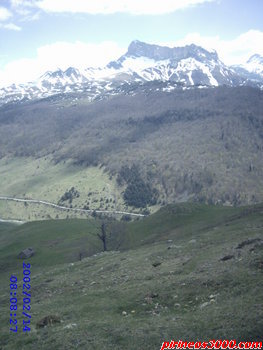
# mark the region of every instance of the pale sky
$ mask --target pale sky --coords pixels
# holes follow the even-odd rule
[[[227,64],[234,64],[243,63],[252,55],[256,53],[263,55],[263,0],[257,0],[0,0],[0,86],[35,80],[47,70],[65,69],[71,66],[82,68],[93,66],[103,66],[125,53],[130,42],[135,39],[150,43],[172,46],[181,46],[192,43],[217,51],[221,60]]]

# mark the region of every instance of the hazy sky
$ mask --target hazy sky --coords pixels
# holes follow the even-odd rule
[[[111,60],[117,58],[126,51],[130,42],[135,39],[151,43],[164,44],[171,46],[181,46],[187,44],[194,43],[204,47],[216,49],[222,61],[228,64],[241,63],[255,53],[263,54],[263,0],[0,0],[0,85],[5,85],[13,82],[28,81],[35,79],[46,71],[55,69],[59,67],[65,69],[69,66],[84,67],[105,65]]]

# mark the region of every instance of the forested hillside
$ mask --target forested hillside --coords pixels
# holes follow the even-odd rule
[[[91,104],[87,101],[84,94],[77,99],[72,96],[58,96],[36,102],[20,104],[10,104],[0,108],[0,149],[1,157],[51,157],[54,163],[60,163],[70,159],[73,164],[86,168],[91,166],[102,167],[108,174],[110,178],[119,179],[126,192],[126,203],[139,207],[156,203],[161,204],[192,199],[203,202],[232,204],[237,205],[263,201],[263,164],[262,160],[263,138],[263,92],[259,89],[244,87],[235,88],[225,87],[202,89],[197,87],[186,90],[178,88],[170,92],[161,91],[164,83],[152,82],[145,85],[136,84],[125,93],[114,97],[103,96]],[[138,173],[133,180],[121,178],[125,167],[131,170],[134,165]],[[134,191],[147,192],[147,198],[134,198]]]

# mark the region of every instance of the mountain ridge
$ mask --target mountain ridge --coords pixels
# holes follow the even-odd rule
[[[35,81],[22,84],[14,84],[0,89],[0,105],[11,102],[16,102],[27,100],[39,99],[58,94],[75,93],[85,93],[91,101],[103,94],[111,95],[116,93],[123,84],[140,83],[157,80],[165,82],[174,82],[187,87],[192,87],[197,85],[201,85],[205,87],[212,87],[221,85],[234,86],[250,85],[253,86],[263,87],[263,57],[258,54],[252,55],[245,65],[238,65],[228,66],[221,61],[215,50],[209,51],[201,47],[194,44],[174,48],[145,43],[134,39],[129,45],[126,53],[114,61],[109,62],[105,67],[80,69],[71,66],[65,70],[59,69],[52,71],[48,71]]]

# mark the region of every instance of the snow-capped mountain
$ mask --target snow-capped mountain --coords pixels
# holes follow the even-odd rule
[[[108,69],[115,69],[116,73],[127,73],[131,76],[141,80],[149,81],[153,80],[172,81],[180,82],[190,86],[198,84],[212,86],[217,86],[223,84],[233,85],[239,83],[239,77],[219,60],[217,53],[214,51],[210,52],[194,44],[183,47],[178,47],[172,48],[155,45],[146,44],[138,41],[133,41],[130,45],[126,54],[121,57],[116,61],[110,62],[107,66]]]
[[[238,75],[220,61],[215,51],[210,52],[194,44],[183,47],[171,48],[148,44],[138,41],[134,41],[129,45],[127,53],[115,61],[110,62],[104,69],[87,69],[86,73],[89,78],[94,80],[99,79],[124,80],[129,81],[150,81],[155,80],[180,82],[190,86],[198,84],[212,86],[217,86],[222,84],[233,85],[240,83],[241,81]]]
[[[246,79],[253,81],[259,81],[259,82],[263,83],[263,58],[262,56],[258,54],[254,54],[249,58],[245,64],[232,66],[232,69],[234,69],[236,73],[240,75]]]
[[[42,76],[40,77],[39,82],[43,85],[50,86],[48,87],[55,85],[63,85],[67,84],[68,85],[85,83],[88,80],[80,72],[77,68],[69,67],[66,71],[62,71],[61,68],[54,72],[47,72]]]
[[[247,62],[244,66],[249,72],[254,73],[260,75],[263,79],[263,57],[258,54],[254,54],[256,55],[251,56]]]
[[[0,104],[27,99],[43,98],[49,96],[60,94],[85,92],[87,96],[91,100],[103,93],[110,94],[115,94],[122,89],[119,88],[124,84],[142,83],[156,80],[171,83],[176,83],[188,87],[199,85],[210,86],[226,85],[233,86],[249,84],[249,80],[259,81],[263,80],[263,58],[259,55],[254,55],[250,58],[245,66],[237,66],[229,67],[224,64],[219,58],[216,51],[209,51],[199,46],[193,44],[182,47],[176,47],[172,48],[144,43],[136,40],[132,42],[129,46],[126,54],[102,68],[88,68],[81,71],[73,67],[69,67],[66,71],[59,69],[53,72],[47,72],[36,81],[25,84],[14,85],[0,89]]]

